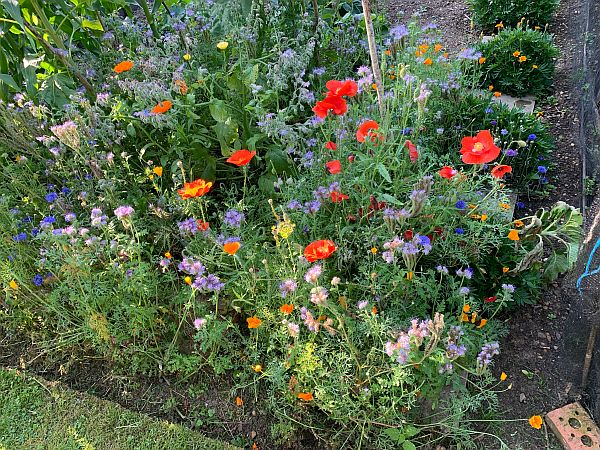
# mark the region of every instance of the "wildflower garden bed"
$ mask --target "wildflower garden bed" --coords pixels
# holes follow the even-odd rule
[[[512,30],[495,28],[506,48],[487,55],[473,36],[448,41],[429,20],[374,11],[376,55],[384,78],[377,85],[360,2],[333,1],[287,2],[221,1],[159,2],[133,7],[111,3],[98,11],[43,5],[34,1],[15,7],[3,2],[7,51],[0,134],[3,176],[0,182],[0,274],[4,294],[0,318],[3,364],[37,372],[136,409],[185,423],[209,435],[245,448],[479,448],[541,448],[541,414],[548,410],[531,385],[545,377],[534,346],[524,352],[519,340],[531,335],[552,342],[563,301],[546,288],[571,267],[576,256],[583,218],[575,207],[580,193],[567,115],[553,115],[573,103],[546,101],[531,115],[492,102],[505,76],[516,87],[526,76],[535,92],[551,92],[555,50],[551,38],[523,21]],[[531,439],[510,439],[508,429],[535,433]],[[23,51],[43,55],[43,60],[23,63]],[[575,37],[564,33],[560,45],[576,43]],[[507,422],[501,411],[510,408],[516,413]],[[563,4],[556,29],[567,20]],[[453,25],[439,17],[442,30]]]

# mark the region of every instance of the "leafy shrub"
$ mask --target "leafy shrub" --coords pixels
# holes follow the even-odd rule
[[[530,27],[543,27],[552,21],[552,17],[559,5],[559,0],[538,0],[534,1],[524,0],[469,0],[469,3],[472,8],[474,21],[478,26],[487,31],[493,31],[497,24],[502,24],[507,27],[515,27],[526,22]]]
[[[481,65],[481,85],[494,91],[517,96],[532,95],[538,96],[548,92],[552,88],[555,64],[554,60],[558,55],[558,49],[553,42],[553,35],[528,29],[518,28],[509,30],[503,30],[496,36],[488,42],[480,44],[479,49],[482,53],[485,60]]]

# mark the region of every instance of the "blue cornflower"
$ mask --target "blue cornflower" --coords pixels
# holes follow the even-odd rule
[[[517,150],[511,149],[510,148],[505,151],[505,155],[509,157],[517,156],[518,154]]]
[[[533,134],[533,133],[529,135],[528,138],[529,141],[535,141],[537,138],[536,134]]]
[[[516,202],[516,207],[520,209],[521,209],[525,208],[525,204],[522,202]]]
[[[504,129],[503,129],[499,132],[503,135],[507,135],[509,133],[508,130]]]
[[[497,125],[497,121],[496,120],[492,120],[491,119],[490,124],[494,126]]]
[[[43,276],[39,274],[36,274],[33,278],[33,284],[36,286],[41,286],[43,283]]]
[[[23,232],[20,233],[13,237],[13,240],[16,242],[21,242],[26,240],[27,238],[27,234]]]
[[[46,201],[50,203],[54,202],[58,198],[58,194],[55,192],[49,192],[45,197]]]
[[[61,190],[62,193],[66,195],[70,194],[71,192],[71,190],[67,187],[63,187]]]
[[[537,168],[538,172],[542,174],[546,174],[547,172],[547,167],[543,166],[538,166]]]
[[[492,114],[494,112],[493,108],[489,107],[485,109],[485,113],[488,114]]]
[[[463,235],[465,232],[463,228],[459,227],[458,226],[455,230],[455,233],[459,235]]]
[[[465,201],[461,200],[460,200],[456,202],[455,207],[458,209],[465,209],[467,205]]]

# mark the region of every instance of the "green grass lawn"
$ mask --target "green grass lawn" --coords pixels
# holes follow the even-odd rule
[[[110,402],[66,389],[59,385],[49,384],[13,370],[0,369],[0,450],[38,449],[85,450],[113,449],[117,450],[136,449],[162,449],[177,450],[181,449],[228,450],[236,447],[212,440],[184,427],[132,412]]]

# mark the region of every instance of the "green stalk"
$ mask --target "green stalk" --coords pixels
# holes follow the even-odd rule
[[[138,2],[142,8],[144,12],[144,14],[151,28],[154,38],[159,39],[160,35],[157,29],[155,24],[154,19],[151,13],[146,0],[138,0]]]
[[[63,42],[59,37],[54,28],[45,14],[44,10],[39,5],[37,0],[31,0],[31,3],[36,13],[39,17],[41,21],[44,26],[45,31],[52,39],[57,47],[62,50],[67,50]]]

